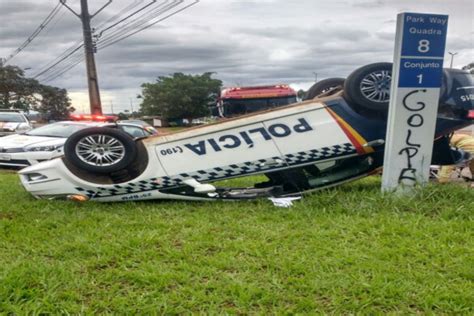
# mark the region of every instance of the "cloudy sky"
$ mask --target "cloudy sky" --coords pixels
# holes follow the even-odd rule
[[[319,79],[330,77],[346,77],[352,70],[367,63],[392,60],[396,15],[400,12],[419,12],[449,14],[449,26],[447,51],[456,52],[454,67],[460,67],[474,61],[474,0],[239,0],[201,0],[196,5],[118,43],[103,47],[126,30],[119,25],[104,32],[99,41],[99,50],[96,56],[104,112],[110,112],[112,104],[115,112],[138,107],[139,101],[136,97],[142,83],[154,81],[158,76],[179,72],[198,74],[211,71],[228,86],[261,84],[288,83],[297,88],[308,88],[314,80],[316,72]],[[81,25],[79,19],[63,7],[44,30],[24,49],[7,62],[25,68],[27,76],[34,76],[81,40]],[[7,57],[27,39],[57,4],[57,0],[0,0],[0,57]],[[67,88],[78,112],[88,109],[87,84],[85,78],[85,66],[83,62],[47,84]],[[92,24],[98,30],[102,30],[153,0],[113,0],[112,4],[95,17]],[[162,18],[196,0],[159,0],[134,16],[169,8]],[[83,51],[80,50],[42,76],[40,81],[54,76],[83,57]],[[89,0],[90,11],[95,12],[106,0]],[[67,0],[71,7],[79,11],[79,0]],[[449,65],[450,55],[444,61]]]

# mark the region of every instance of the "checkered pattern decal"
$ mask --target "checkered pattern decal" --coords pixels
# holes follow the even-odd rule
[[[314,149],[309,151],[299,152],[298,153],[285,155],[284,158],[288,164],[292,166],[320,160],[325,159],[342,156],[348,154],[357,153],[355,148],[350,142],[345,144],[332,146],[333,147],[325,147],[318,149]]]
[[[282,157],[274,157],[267,159],[261,159],[256,161],[252,161],[204,170],[200,170],[190,173],[183,173],[175,176],[156,178],[122,185],[118,184],[107,188],[99,187],[95,190],[88,190],[80,187],[76,187],[77,190],[88,195],[88,196],[97,198],[151,191],[181,186],[184,180],[192,178],[200,182],[207,182],[235,176],[239,176],[281,168],[285,166],[285,162],[291,166],[295,166],[320,160],[342,156],[357,153],[355,148],[350,142],[345,144],[317,149],[285,155]]]

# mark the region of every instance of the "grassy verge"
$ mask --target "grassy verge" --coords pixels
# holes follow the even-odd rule
[[[474,312],[474,190],[453,185],[431,186],[412,198],[399,199],[380,196],[378,178],[371,178],[306,197],[290,209],[275,208],[267,201],[228,203],[141,202],[117,204],[80,204],[34,200],[20,188],[16,175],[2,172],[0,176],[0,313],[169,313],[200,312],[217,314],[226,313],[391,313],[426,313],[469,314]]]

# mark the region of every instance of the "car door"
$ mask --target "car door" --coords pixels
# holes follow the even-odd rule
[[[254,173],[260,171],[284,167],[284,163],[274,142],[269,138],[262,123],[258,122],[251,124],[226,128],[215,132],[204,133],[194,136],[189,132],[190,137],[162,142],[156,145],[155,151],[166,173],[170,176],[180,175],[183,179],[191,177],[204,181],[231,177]]]
[[[349,154],[354,154],[355,148],[346,134],[331,114],[327,107],[321,107],[312,109],[308,111],[303,111],[262,122],[265,128],[271,135],[280,155],[289,166],[295,166],[323,160],[332,159]]]
[[[328,159],[354,152],[354,149],[348,138],[326,108],[321,106],[316,108],[313,106],[304,111],[292,108],[252,117],[247,120],[240,119],[223,125],[221,130],[212,131],[211,127],[176,135],[182,139],[173,140],[173,135],[155,146],[155,152],[165,171],[169,176],[181,175],[185,178],[191,177],[203,180],[211,180],[244,175],[253,173],[268,172]]]

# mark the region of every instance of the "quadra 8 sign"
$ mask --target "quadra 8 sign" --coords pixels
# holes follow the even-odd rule
[[[443,62],[445,50],[448,16],[416,13],[402,13],[398,15],[391,91],[384,162],[384,168],[382,180],[382,190],[387,191],[393,191],[426,183],[429,178],[429,171],[432,153],[435,128],[442,76]]]

